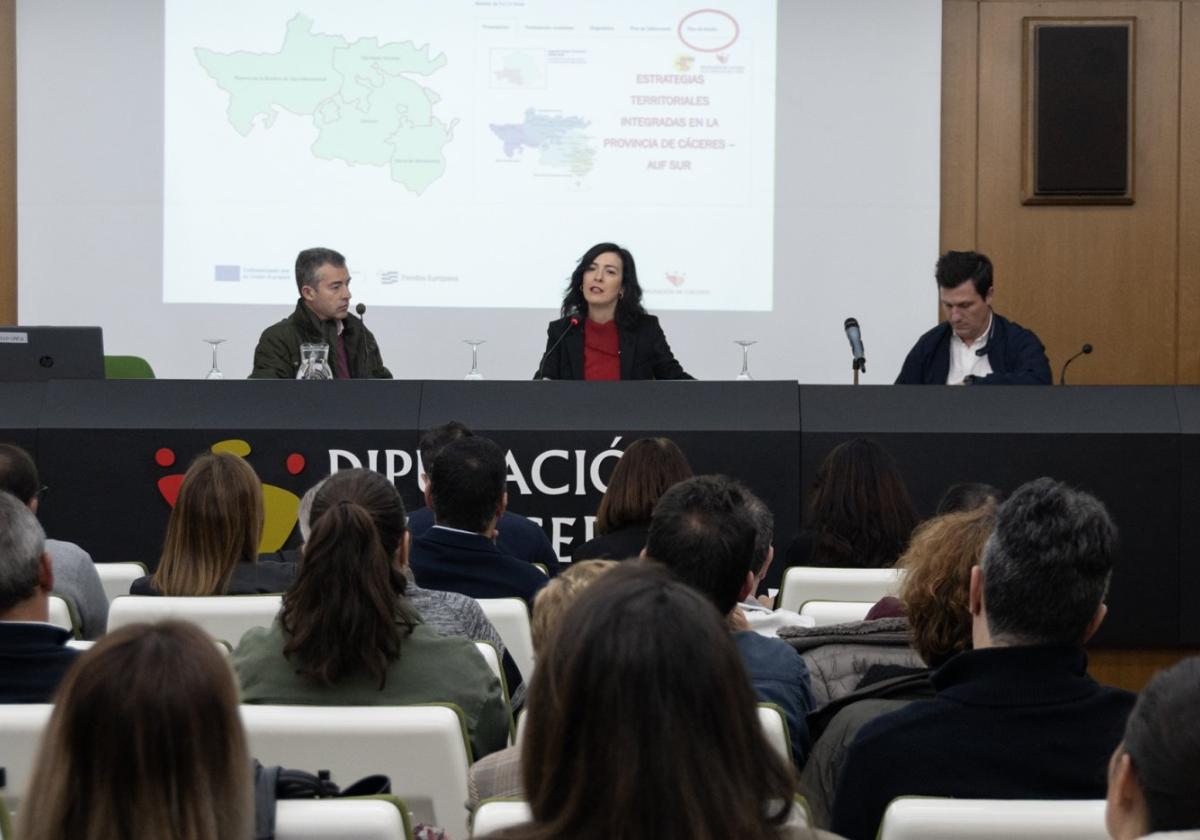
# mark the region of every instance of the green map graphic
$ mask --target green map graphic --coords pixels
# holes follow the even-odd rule
[[[221,89],[229,94],[228,118],[235,131],[247,137],[259,121],[267,129],[273,126],[280,110],[311,118],[319,133],[311,148],[316,158],[387,168],[392,180],[419,195],[445,173],[444,149],[452,138],[457,119],[447,125],[432,113],[441,96],[410,77],[432,75],[447,64],[444,53],[431,58],[428,44],[418,49],[413,42],[379,44],[378,38],[361,38],[351,43],[337,35],[314,34],[312,19],[298,14],[287,23],[283,47],[276,53],[231,52],[221,53],[199,47],[195,51],[198,62]]]

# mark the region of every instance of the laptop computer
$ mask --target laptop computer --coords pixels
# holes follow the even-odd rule
[[[60,326],[0,326],[0,382],[32,382],[56,379],[103,379],[105,375],[102,331],[102,327]]]

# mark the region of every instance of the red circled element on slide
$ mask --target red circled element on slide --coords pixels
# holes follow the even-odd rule
[[[156,451],[154,457],[156,463],[160,466],[165,468],[173,465],[176,460],[176,456],[172,449],[164,447]]]
[[[682,18],[677,28],[677,34],[682,43],[689,48],[697,52],[704,52],[715,53],[729,48],[737,41],[740,35],[740,26],[732,15],[722,10],[710,8],[704,8],[692,12]],[[712,14],[727,18],[733,28],[732,38],[726,43],[713,47],[702,47],[689,42],[684,35],[684,28],[689,19],[702,14]]]
[[[306,463],[304,456],[298,453],[293,453],[288,456],[286,460],[286,468],[290,475],[297,475],[304,470]]]

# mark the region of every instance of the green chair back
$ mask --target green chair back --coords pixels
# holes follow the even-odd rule
[[[104,358],[106,379],[154,379],[155,375],[152,368],[146,359],[136,356],[114,355],[106,355]]]

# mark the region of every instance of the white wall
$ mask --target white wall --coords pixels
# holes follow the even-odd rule
[[[891,382],[915,337],[936,322],[932,267],[937,255],[941,7],[937,0],[780,0],[778,46],[774,311],[769,313],[659,312],[676,354],[690,372],[703,379],[733,378],[740,363],[734,338],[755,338],[751,369],[758,379],[849,382],[849,354],[841,322],[853,314],[862,325],[869,364],[865,383]],[[99,4],[78,0],[21,0],[18,5],[19,318],[23,324],[99,324],[105,328],[106,352],[145,355],[161,377],[196,378],[208,371],[207,337],[226,337],[220,356],[228,377],[248,374],[253,346],[262,328],[287,314],[291,306],[162,304],[163,16],[160,0]],[[370,308],[367,318],[395,375],[404,378],[458,378],[470,362],[462,338],[487,338],[480,361],[488,378],[527,378],[536,366],[557,301],[549,299],[543,310]],[[521,276],[523,253],[534,247],[560,252],[565,273],[588,242],[561,242],[544,235],[495,255],[497,283]],[[637,254],[637,232],[623,238]],[[463,230],[462,247],[471,247],[471,231]]]

